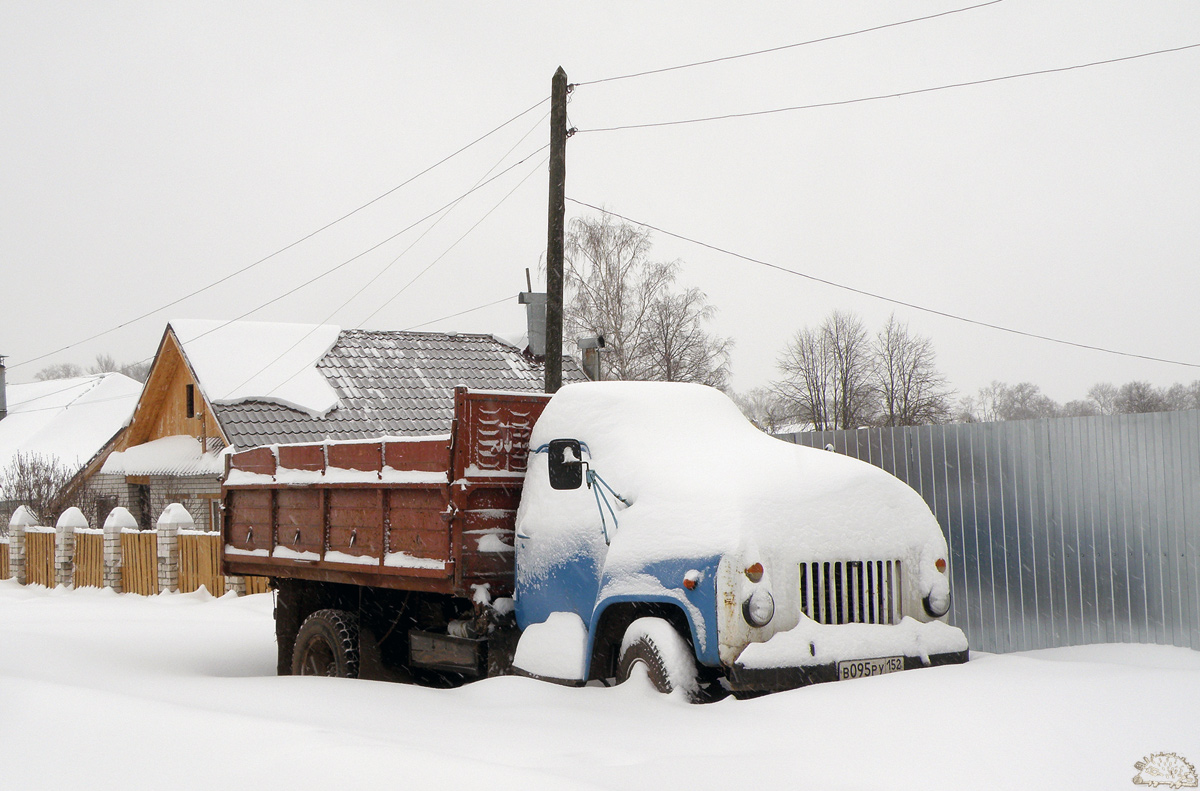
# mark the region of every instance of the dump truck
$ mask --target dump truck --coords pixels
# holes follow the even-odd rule
[[[947,545],[934,517],[918,493],[884,471],[846,456],[778,441],[754,428],[723,393],[700,385],[590,381],[566,386],[554,395],[456,389],[449,435],[265,446],[229,455],[223,490],[223,565],[226,574],[267,576],[274,590],[279,673],[408,680],[442,686],[511,672],[564,684],[613,683],[643,674],[659,689],[702,701],[730,693],[747,696],[810,684],[967,661],[964,633],[945,622],[950,603]]]

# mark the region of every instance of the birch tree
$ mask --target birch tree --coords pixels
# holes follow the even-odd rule
[[[702,291],[694,287],[677,292],[674,287],[681,263],[650,261],[651,240],[648,230],[615,221],[608,214],[599,218],[575,218],[570,224],[564,247],[564,344],[569,345],[578,337],[604,334],[607,351],[602,357],[606,379],[698,382],[721,388],[727,384],[732,340],[718,336],[706,328],[717,312]]]
[[[798,420],[812,424],[815,430],[852,428],[871,423],[878,410],[876,405],[871,342],[861,320],[851,312],[834,311],[819,327],[799,329],[780,356],[777,366],[784,375],[774,388],[778,396],[791,406]]]
[[[945,377],[937,370],[932,342],[929,338],[911,332],[907,324],[899,322],[893,314],[876,336],[873,350],[875,379],[882,407],[881,424],[887,426],[905,426],[930,424],[943,422],[950,417],[950,392]]]

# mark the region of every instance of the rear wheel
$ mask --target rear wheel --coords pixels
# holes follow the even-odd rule
[[[620,648],[617,672],[618,683],[622,683],[643,668],[657,690],[665,694],[680,690],[689,701],[696,702],[700,699],[697,669],[693,652],[689,644],[667,620],[654,617],[644,617],[636,620],[627,628]]]
[[[306,618],[297,635],[293,654],[292,671],[293,675],[301,675],[357,678],[359,671],[359,629],[357,616],[344,610],[324,609],[314,612]]]

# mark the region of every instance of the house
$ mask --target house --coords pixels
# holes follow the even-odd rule
[[[107,451],[88,466],[87,483],[103,497],[104,507],[125,506],[147,527],[169,502],[181,502],[203,529],[220,529],[220,486],[226,449],[240,450],[260,445],[399,436],[426,436],[450,433],[454,387],[461,385],[479,389],[542,391],[543,365],[514,346],[491,335],[345,329],[330,325],[318,325],[188,320],[168,323],[132,421]],[[574,361],[564,360],[565,381],[584,379]]]
[[[142,389],[141,383],[120,373],[105,373],[72,378],[11,384],[4,384],[3,368],[0,364],[0,490],[4,499],[0,504],[0,530],[6,527],[13,511],[21,503],[48,510],[42,500],[50,497],[51,491],[44,491],[35,498],[40,502],[28,503],[32,472],[43,479],[42,488],[59,486],[105,446],[129,421]],[[55,513],[38,513],[43,520],[53,519]]]

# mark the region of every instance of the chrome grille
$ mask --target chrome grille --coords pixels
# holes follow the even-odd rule
[[[833,561],[801,563],[799,580],[802,611],[812,620],[829,625],[852,623],[897,624],[902,616],[900,604],[901,565],[899,560]]]

